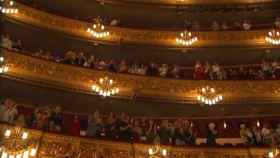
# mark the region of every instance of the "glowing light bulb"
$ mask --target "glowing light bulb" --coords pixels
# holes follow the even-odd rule
[[[9,155],[5,152],[2,152],[2,154],[1,158],[7,158],[8,156]]]
[[[260,121],[258,120],[256,124],[258,128],[259,126],[260,128]]]
[[[29,158],[29,151],[28,150],[23,153],[23,158]]]
[[[202,92],[205,92],[207,90],[204,88],[202,88]]]
[[[149,155],[153,155],[153,150],[154,149],[150,148],[148,150]]]
[[[165,149],[162,150],[162,155],[165,156],[167,156],[167,150]]]
[[[30,152],[30,156],[34,157],[34,155],[35,157],[37,152],[36,148],[32,148]]]
[[[227,125],[225,121],[224,120],[223,127],[224,125],[224,129],[228,128],[227,127]]]
[[[94,90],[96,90],[96,85],[93,85],[92,88]]]
[[[273,152],[270,151],[268,154],[268,157],[270,158],[274,158],[274,156]]]
[[[4,136],[8,138],[9,136],[10,138],[11,133],[11,129],[10,131],[9,129],[5,131]]]
[[[3,70],[3,72],[8,72],[9,71],[9,67],[7,66],[5,66]]]
[[[22,137],[23,141],[24,140],[28,138],[28,133],[27,132],[23,132]]]

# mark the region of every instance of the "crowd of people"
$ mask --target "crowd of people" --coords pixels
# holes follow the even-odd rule
[[[94,54],[86,54],[83,52],[68,51],[62,56],[57,56],[52,53],[53,52],[40,50],[30,55],[40,58],[57,62],[62,63],[80,66],[97,70],[103,70],[118,73],[124,73],[147,76],[152,76],[172,78],[188,79],[203,80],[265,80],[280,79],[280,64],[275,60],[271,61],[267,60],[262,60],[261,64],[242,66],[237,66],[231,67],[223,66],[215,62],[213,63],[196,61],[194,68],[188,68],[177,65],[159,64],[152,62],[148,64],[134,63],[128,63],[127,61],[123,60],[118,61],[113,59],[104,59],[94,56]],[[22,45],[20,40],[13,42],[9,37],[2,35],[2,47],[10,49],[18,50],[22,50]]]
[[[260,65],[252,66],[243,66],[231,68],[224,68],[220,65],[218,63],[210,64],[208,61],[203,64],[199,61],[196,62],[194,69],[193,75],[193,79],[200,80],[253,80],[270,80],[279,79],[280,77],[280,66],[276,60],[271,61],[263,60],[262,61]]]
[[[60,106],[50,107],[42,107],[32,108],[30,114],[23,114],[18,112],[16,103],[10,99],[6,99],[4,102],[0,104],[0,121],[19,126],[24,127],[46,131],[52,132],[69,134],[73,136],[86,136],[95,138],[115,140],[120,140],[130,142],[138,142],[147,143],[160,142],[161,144],[180,145],[196,145],[196,140],[199,134],[197,125],[194,125],[192,121],[180,118],[174,120],[164,119],[148,119],[144,117],[136,118],[125,113],[117,114],[116,113],[102,114],[98,111],[96,111],[89,115],[84,115],[72,114],[68,116],[62,113],[62,109]],[[270,124],[267,123],[262,126],[260,125],[255,125],[249,128],[249,124],[240,124],[240,136],[243,140],[245,144],[252,145],[261,145],[280,144],[280,122],[276,127],[272,128]],[[220,130],[215,123],[212,122],[208,124],[206,139],[206,145],[217,145],[216,141],[220,134]],[[66,123],[67,118],[70,122]]]
[[[280,124],[276,125],[278,126],[274,128],[269,124],[264,124],[261,129],[259,126],[247,127],[245,124],[241,124],[240,127],[240,135],[244,142],[250,145],[263,145],[280,144]]]
[[[248,19],[233,21],[228,21],[223,18],[222,19],[224,20],[213,20],[212,22],[205,24],[207,23],[202,23],[198,21],[190,19],[186,19],[183,24],[184,27],[188,26],[192,29],[190,30],[199,31],[210,31],[210,30],[214,31],[235,30],[243,30],[247,31],[252,29],[253,28],[261,28],[265,25],[266,28],[267,26],[272,24],[262,24],[255,23],[252,20]],[[126,24],[122,22],[121,18],[119,17],[108,18],[104,17],[103,20],[104,23],[109,25],[112,26],[118,26],[122,27],[122,26],[126,27]],[[51,10],[49,10],[44,7],[39,7],[39,5],[35,3],[30,3],[25,1],[21,1],[21,3],[27,4],[37,8],[37,9],[44,10],[56,14],[61,14],[59,15],[64,16],[68,17],[69,16],[61,12],[54,12]],[[74,17],[69,17],[72,18],[76,18],[74,19],[85,21],[91,20],[95,17],[88,18],[90,17],[85,17],[87,18],[81,17],[76,16]],[[275,20],[274,25],[280,28],[280,17],[276,17]],[[100,4],[104,5],[104,2],[101,0]],[[178,26],[179,29],[183,26]],[[248,9],[251,10],[252,8]]]

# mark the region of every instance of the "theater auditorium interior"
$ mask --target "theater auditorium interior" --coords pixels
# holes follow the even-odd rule
[[[0,64],[0,158],[280,158],[280,0],[61,0],[57,1],[47,0],[0,0],[1,25]]]

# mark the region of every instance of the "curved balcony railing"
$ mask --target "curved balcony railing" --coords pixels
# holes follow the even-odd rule
[[[9,71],[6,75],[24,79],[31,81],[36,81],[41,84],[46,84],[51,85],[54,87],[62,87],[84,93],[92,94],[91,85],[101,77],[108,76],[116,81],[121,90],[120,95],[116,96],[129,99],[133,99],[137,97],[149,98],[155,101],[163,101],[181,103],[196,103],[197,92],[197,88],[203,85],[208,85],[215,88],[216,90],[221,92],[226,99],[224,103],[234,103],[267,102],[274,103],[279,102],[279,81],[274,80],[268,81],[269,80],[255,81],[212,81],[200,80],[202,81],[188,80],[168,79],[156,77],[137,76],[135,75],[119,74],[103,71],[99,71],[68,65],[53,62],[32,57],[27,55],[21,54],[7,50],[3,50],[7,62],[9,66]]]
[[[95,158],[99,157],[108,158],[116,157],[123,158],[142,158],[149,157],[148,150],[152,145],[148,145],[133,143],[127,143],[112,141],[106,141],[90,139],[86,138],[74,137],[58,134],[54,134],[40,131],[36,130],[31,130],[25,129],[25,131],[29,133],[29,139],[37,143],[37,155],[34,157],[47,158],[77,157],[90,158]],[[261,158],[266,157],[269,150],[268,148],[232,147],[185,147],[161,146],[161,147],[166,149],[168,153],[168,157],[175,158],[180,157],[186,158],[190,157],[205,158],[219,157],[226,158],[226,157],[237,158],[243,157],[244,158]],[[0,124],[0,131],[3,131],[7,129],[11,129],[13,127],[5,124]]]
[[[91,35],[85,30],[92,24],[80,21],[58,16],[41,11],[27,6],[19,3],[17,5],[19,12],[18,14],[8,14],[6,19],[12,21],[16,20],[17,21],[32,25],[37,27],[60,31],[69,35],[76,36],[84,39],[91,40],[92,42],[115,45],[120,45],[121,43],[134,44],[145,44],[155,46],[165,46],[170,48],[183,49],[189,49],[177,45],[176,40],[178,35],[178,31],[166,31],[154,30],[135,29],[116,27],[108,27],[108,30],[111,32],[110,37],[100,40],[92,39]],[[199,32],[199,42],[197,42],[190,48],[207,47],[224,47],[229,46],[262,47],[267,47],[271,46],[265,43],[265,37],[269,29],[260,29],[262,30],[242,31],[224,31],[220,32],[210,31],[205,31]]]

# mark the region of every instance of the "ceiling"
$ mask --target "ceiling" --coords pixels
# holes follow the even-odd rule
[[[270,27],[280,12],[280,3],[278,2],[264,3],[250,4],[228,4],[210,5],[206,4],[194,5],[178,5],[165,7],[158,5],[146,5],[126,3],[122,4],[117,3],[105,3],[104,5],[94,0],[86,0],[72,1],[66,0],[52,1],[52,2],[44,0],[26,0],[25,3],[52,13],[86,21],[92,21],[94,17],[100,16],[104,19],[106,24],[109,24],[111,20],[116,19],[120,22],[121,27],[143,28],[156,29],[173,29],[184,28],[188,25],[195,23],[201,24],[201,29],[208,29],[211,25],[213,21],[217,21],[221,23],[226,22],[228,26],[232,26],[234,22],[240,22],[238,21],[248,20],[255,26],[262,27],[260,26]]]

